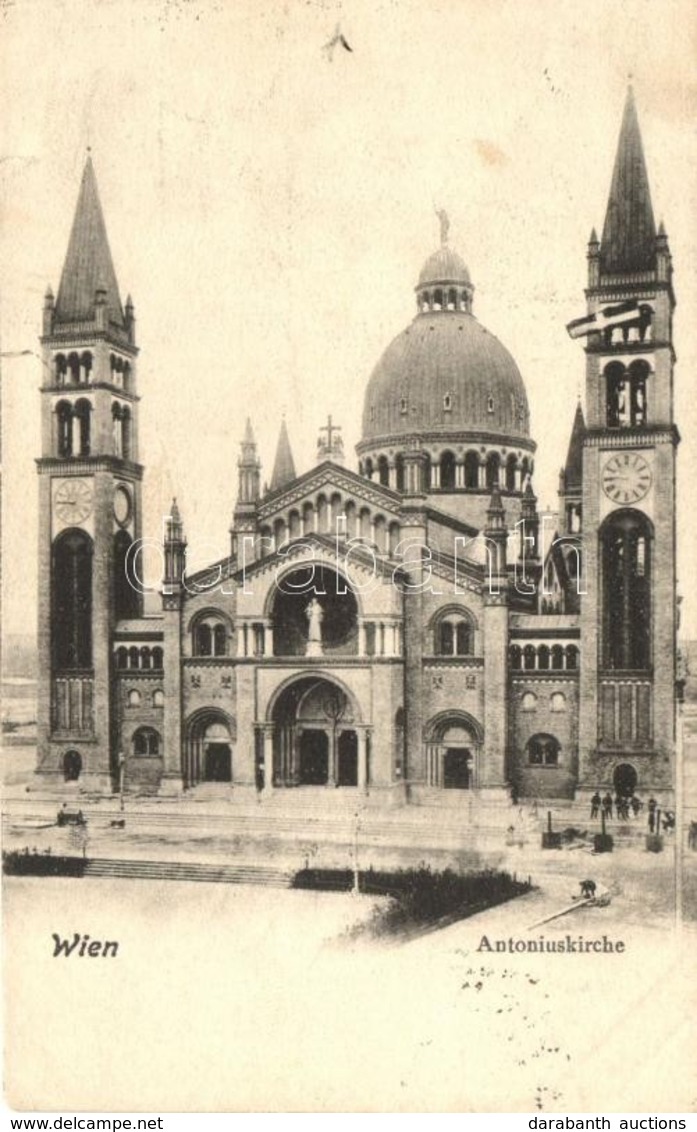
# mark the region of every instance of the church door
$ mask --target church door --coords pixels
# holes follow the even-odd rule
[[[621,797],[631,797],[636,789],[638,778],[635,768],[629,764],[620,764],[615,769],[613,775],[613,782],[616,793]]]
[[[457,748],[449,748],[445,750],[443,761],[443,788],[458,789],[468,789],[470,785],[470,765],[471,757],[469,749]]]
[[[350,730],[340,733],[338,740],[338,786],[358,786],[358,743],[356,731]]]
[[[299,745],[300,761],[300,782],[304,785],[326,785],[328,780],[329,746],[329,738],[325,731],[317,729],[307,729],[302,732]]]
[[[82,767],[82,759],[80,753],[75,750],[70,750],[65,753],[63,761],[63,769],[65,781],[73,781],[78,779],[80,775]]]
[[[232,776],[230,744],[218,742],[207,742],[205,746],[204,781],[213,782],[230,782]]]

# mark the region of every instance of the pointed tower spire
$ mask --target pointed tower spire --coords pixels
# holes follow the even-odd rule
[[[582,481],[583,440],[585,433],[585,421],[580,399],[576,408],[563,475],[564,487],[566,491],[581,489]]]
[[[630,86],[627,93],[601,243],[600,256],[604,273],[617,273],[650,270],[655,267],[655,251],[656,231],[641,137],[632,87]]]
[[[272,492],[293,481],[297,477],[285,419],[283,419],[280,430],[270,488]]]
[[[124,315],[96,182],[91,156],[88,152],[68,247],[55,306],[54,324],[89,321],[94,319],[97,291],[107,309],[107,322],[124,329]]]

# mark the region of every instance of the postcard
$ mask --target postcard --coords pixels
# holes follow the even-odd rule
[[[630,1129],[632,1113],[649,1113],[666,1130],[695,1108],[697,861],[697,621],[691,493],[697,472],[693,386],[697,289],[694,8],[684,0],[475,2],[223,3],[219,0],[44,2],[1,6],[2,216],[0,303],[3,427],[3,819],[5,1102],[17,1112],[247,1113],[262,1112],[528,1113],[540,1130],[572,1112]]]

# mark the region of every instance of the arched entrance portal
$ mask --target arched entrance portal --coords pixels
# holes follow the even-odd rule
[[[477,756],[483,739],[480,725],[466,713],[459,711],[443,713],[430,722],[426,730],[426,748],[427,778],[429,785],[452,790],[467,790],[477,786]]]
[[[231,784],[233,767],[234,724],[222,711],[214,709],[204,709],[190,720],[187,729],[183,775],[185,787],[191,787],[203,782]]]
[[[357,786],[361,777],[361,759],[363,768],[362,781],[367,781],[366,739],[365,730],[358,723],[358,710],[351,696],[335,682],[325,677],[308,676],[299,678],[280,692],[272,708],[273,734],[274,786]]]
[[[638,776],[634,767],[630,764],[623,763],[615,767],[613,774],[613,784],[617,795],[624,798],[633,796],[638,782]]]

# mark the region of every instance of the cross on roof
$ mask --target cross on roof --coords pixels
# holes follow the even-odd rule
[[[338,434],[341,432],[341,426],[337,426],[333,424],[332,415],[330,414],[327,421],[327,425],[320,427],[320,433],[326,433],[326,446],[330,451],[332,448],[333,437],[335,433]]]

